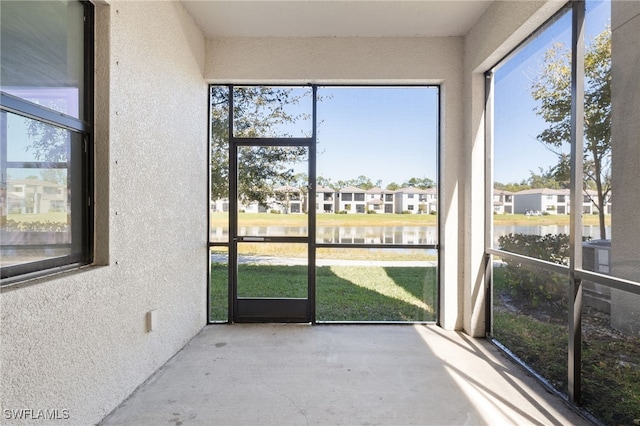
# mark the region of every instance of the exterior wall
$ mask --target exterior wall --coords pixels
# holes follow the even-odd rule
[[[484,143],[485,127],[485,83],[484,72],[488,70],[567,2],[553,0],[549,1],[494,1],[464,38],[464,120],[463,124],[465,143],[458,160],[460,165],[455,167],[456,173],[460,172],[459,180],[465,184],[459,188],[460,208],[457,223],[465,229],[459,245],[460,250],[458,255],[461,260],[459,282],[461,283],[459,297],[463,321],[462,328],[473,336],[485,336],[486,281],[485,276],[485,227],[492,209],[491,202],[485,201],[485,194],[491,190],[487,184],[485,168],[486,148]],[[442,229],[446,233],[449,229]]]
[[[611,272],[617,277],[640,281],[640,216],[636,213],[640,202],[640,193],[637,189],[640,178],[640,119],[640,100],[638,96],[640,92],[640,80],[637,75],[640,68],[640,53],[637,42],[640,36],[640,2],[616,1],[612,1],[612,87],[612,186],[616,194],[624,194],[624,196],[616,196],[612,206],[613,212],[612,223]],[[612,289],[611,294],[612,326],[637,336],[640,334],[640,297]]]
[[[519,214],[523,214],[527,211],[544,211],[544,208],[542,198],[546,196],[539,194],[515,194],[514,197],[514,205],[515,213]]]
[[[206,245],[207,189],[206,85],[203,80],[204,38],[179,3],[115,1],[97,6],[97,77],[96,167],[97,265],[1,289],[1,409],[67,409],[71,419],[61,422],[70,425],[96,424],[196,334],[206,324],[205,299],[207,266]],[[145,317],[149,310],[157,310],[157,329],[146,332]]]

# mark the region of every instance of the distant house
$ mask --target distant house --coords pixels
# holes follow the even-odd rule
[[[514,214],[514,203],[513,192],[502,190],[494,190],[493,195],[493,212],[497,214]]]
[[[426,207],[423,212],[426,213],[430,213],[437,212],[438,208],[438,194],[436,188],[426,188],[422,198],[424,199],[424,203],[426,203]]]
[[[334,213],[336,205],[337,199],[335,192],[332,188],[325,187],[317,185],[316,190],[316,212],[321,213]]]
[[[10,214],[32,214],[58,212],[67,212],[67,189],[66,185],[51,182],[37,179],[9,179],[7,183],[8,207],[7,212]]]
[[[569,189],[559,189],[538,188],[520,191],[513,193],[514,212],[519,214],[536,213],[559,214],[568,214],[570,211]]]
[[[593,190],[587,190],[583,191],[583,195],[582,210],[583,214],[598,214],[598,209],[595,203],[598,203],[598,195],[597,191]],[[605,202],[605,214],[611,214],[611,196],[610,193]]]
[[[433,211],[437,211],[437,191],[435,188],[431,188],[424,190],[419,188],[409,187],[405,187],[394,192],[394,209],[396,213],[407,212],[414,214],[425,213],[429,213]]]
[[[229,210],[229,199],[227,198],[218,198],[220,199],[213,200],[211,201],[210,206],[212,212],[228,212]]]
[[[524,214],[532,212],[537,212],[549,214],[569,214],[571,210],[570,205],[570,189],[562,189],[536,188],[538,189],[523,190],[513,193],[515,213]],[[596,206],[598,199],[597,191],[588,190],[583,192],[582,202],[580,207],[583,214],[595,214],[599,211]],[[610,195],[605,204],[605,214],[611,214],[611,198]]]
[[[274,196],[270,199],[268,203],[272,210],[281,212],[282,213],[304,213],[306,210],[306,204],[302,190],[299,188],[288,185],[282,186],[274,189]]]
[[[348,213],[365,213],[366,209],[366,197],[367,191],[353,186],[348,186],[338,191],[338,203],[337,207],[338,211],[345,211]]]
[[[367,211],[372,211],[376,213],[385,213],[384,208],[384,193],[382,189],[377,187],[371,189],[367,191],[366,198]]]

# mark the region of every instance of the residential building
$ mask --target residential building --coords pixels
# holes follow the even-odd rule
[[[375,187],[367,191],[366,198],[367,211],[375,212],[376,214],[385,213],[384,208],[384,191],[380,188]]]
[[[493,190],[493,212],[496,214],[514,214],[514,203],[513,192],[502,190]]]
[[[433,211],[437,211],[437,193],[434,187],[427,190],[411,187],[399,188],[394,193],[394,209],[396,213],[400,213],[407,212],[413,214],[422,214],[429,213]]]
[[[514,212],[518,214],[525,214],[529,213],[538,214],[565,214],[569,213],[569,189],[564,189],[536,188],[538,189],[532,189],[519,191],[513,194],[514,203]]]
[[[7,209],[10,214],[34,214],[56,212],[67,212],[67,196],[66,185],[37,179],[10,179],[7,186],[8,200],[8,205]]]
[[[319,213],[334,213],[337,200],[335,191],[331,188],[326,187],[318,185],[316,188],[316,211]]]
[[[284,185],[274,189],[274,196],[269,199],[268,203],[271,207],[272,210],[287,214],[290,213],[305,213],[307,208],[305,196],[300,188],[295,187],[288,185]]]
[[[512,194],[515,213],[522,214],[532,213],[539,214],[561,215],[570,213],[570,193],[569,189],[560,189],[539,188],[519,191]],[[587,190],[583,192],[581,211],[585,214],[597,214],[598,210],[597,208],[598,196],[597,191],[591,190]],[[605,209],[605,214],[611,214],[611,198],[608,197]],[[495,201],[495,191],[494,194],[494,207],[496,206]]]
[[[345,211],[349,214],[358,213],[366,213],[366,199],[367,191],[354,186],[348,186],[339,190],[336,195],[338,200],[337,205],[337,211]]]

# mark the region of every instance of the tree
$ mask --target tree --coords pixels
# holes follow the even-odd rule
[[[517,192],[522,190],[531,189],[529,185],[524,181],[521,183],[512,183],[504,184],[496,181],[495,183],[494,181],[494,189],[497,190],[502,190],[512,192]]]
[[[423,189],[433,188],[435,186],[435,182],[432,180],[428,178],[418,178],[412,177],[407,181],[402,184],[403,187],[413,187]]]
[[[543,188],[556,189],[560,189],[564,187],[556,180],[554,171],[556,167],[552,165],[546,173],[541,166],[538,169],[539,173],[534,173],[536,172],[530,170],[530,176],[526,182],[528,188],[533,189]]]
[[[610,168],[611,141],[610,137],[611,121],[611,32],[608,26],[587,45],[585,51],[584,116],[583,171],[584,179],[583,186],[585,193],[597,208],[599,213],[600,239],[606,239],[605,214],[605,207],[611,191]],[[570,63],[571,51],[562,43],[555,43],[545,54],[541,69],[531,85],[531,92],[534,100],[539,101],[534,111],[550,125],[537,136],[538,140],[550,147],[557,149],[570,141],[571,119],[571,72]],[[557,168],[558,174],[566,177],[568,157],[561,155]],[[595,200],[586,189],[595,189],[597,195]]]
[[[305,113],[293,114],[285,106],[298,105],[303,97],[295,95],[291,89],[259,86],[234,88],[233,94],[234,112],[234,136],[239,137],[270,137],[279,136],[283,137],[290,136],[284,129],[300,120],[309,118]],[[276,185],[292,181],[295,174],[292,165],[307,159],[308,153],[306,147],[270,146],[241,146],[238,150],[239,167],[238,174],[238,189],[239,199],[243,202],[256,201],[266,207],[267,199],[273,196],[273,190]],[[211,199],[228,198],[229,164],[229,88],[222,86],[211,89]]]
[[[399,189],[400,189],[400,185],[399,185],[395,182],[390,182],[386,187],[386,189],[391,191],[395,191]]]
[[[333,184],[330,178],[325,178],[321,176],[318,176],[316,180],[317,181],[317,185],[329,188],[333,188]]]

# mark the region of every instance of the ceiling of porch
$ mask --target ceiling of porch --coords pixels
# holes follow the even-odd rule
[[[188,12],[208,37],[416,37],[457,36],[464,35],[494,0],[426,0],[416,1],[394,0],[362,1],[320,0],[284,1],[204,0],[182,0]]]

